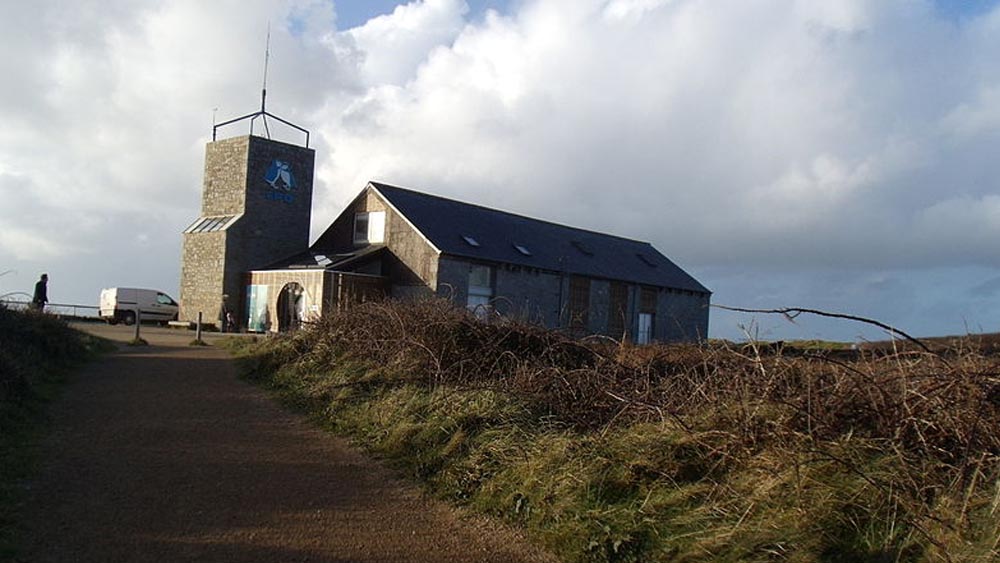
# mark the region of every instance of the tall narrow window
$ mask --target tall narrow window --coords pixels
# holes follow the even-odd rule
[[[355,243],[364,243],[368,242],[368,230],[369,214],[366,212],[355,214],[354,235],[353,239]]]
[[[584,333],[588,330],[589,322],[590,292],[590,280],[582,277],[571,277],[569,285],[569,298],[568,309],[569,319],[568,326],[573,333]]]
[[[649,344],[653,338],[653,326],[654,314],[648,313],[639,313],[638,318],[638,323],[636,337],[636,344]]]
[[[624,337],[627,315],[628,286],[620,282],[611,282],[609,296],[608,321],[608,335],[616,339]]]
[[[641,290],[638,316],[637,323],[636,344],[649,344],[655,337],[655,316],[657,307],[658,293],[656,289],[643,287]]]
[[[482,265],[471,265],[469,270],[467,307],[481,317],[488,315],[490,303],[493,297],[493,268]]]

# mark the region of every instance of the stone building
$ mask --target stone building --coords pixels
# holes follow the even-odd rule
[[[246,272],[298,252],[308,246],[311,213],[314,151],[309,148],[249,135],[209,143],[206,148],[201,215],[183,233],[179,320],[194,321],[202,312],[205,323],[218,323],[223,305],[237,313],[242,311]]]
[[[574,228],[371,181],[309,249],[249,274],[249,293],[265,297],[253,300],[258,312],[248,317],[254,330],[281,330],[309,317],[357,301],[383,297],[402,298],[438,294],[486,315],[498,314],[569,331],[577,335],[601,334],[640,342],[701,340],[707,336],[710,292],[648,243]]]
[[[314,153],[310,149],[248,135],[207,145],[202,216],[184,231],[180,320],[194,320],[200,310],[208,323],[217,321],[226,295],[226,306],[235,312],[241,328],[253,331],[285,331],[331,310],[364,300],[442,295],[483,315],[504,315],[581,335],[598,334],[640,342],[701,340],[707,336],[710,291],[648,243],[561,225],[371,181],[312,245],[308,245]]]

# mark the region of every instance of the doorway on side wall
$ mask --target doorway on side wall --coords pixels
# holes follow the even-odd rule
[[[277,305],[278,327],[279,332],[284,332],[292,330],[296,330],[300,327],[303,316],[305,304],[304,288],[296,282],[292,282],[285,285],[282,289],[278,297]]]

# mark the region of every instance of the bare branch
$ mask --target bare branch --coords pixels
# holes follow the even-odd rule
[[[814,309],[802,308],[752,309],[713,304],[712,307],[735,312],[769,314],[781,314],[792,322],[799,315],[804,313],[831,318],[835,318],[856,321],[876,326],[890,333],[902,337],[928,353],[937,355],[921,341],[901,330],[876,320],[858,316],[838,313],[832,313]]]

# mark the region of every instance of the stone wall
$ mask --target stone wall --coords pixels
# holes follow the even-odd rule
[[[560,326],[561,301],[565,294],[560,292],[561,276],[545,271],[509,265],[484,264],[493,267],[493,283],[494,297],[493,306],[498,313],[504,316],[543,326],[552,327]],[[438,270],[438,293],[461,306],[468,304],[468,283],[470,268],[478,262],[451,256],[442,256],[439,261]]]
[[[660,341],[671,342],[694,342],[706,339],[708,334],[710,303],[710,295],[688,291],[667,289],[660,291],[654,328],[655,338]]]
[[[385,245],[390,253],[381,263],[380,274],[391,279],[391,297],[408,298],[428,295],[437,288],[438,264],[437,253],[428,241],[386,203],[376,191],[369,186],[342,212],[313,245],[316,250],[329,253],[344,253],[353,251],[361,246],[353,243],[354,218],[356,213],[379,211],[385,211]]]
[[[564,294],[560,292],[561,276],[550,272],[513,266],[498,266],[495,270],[495,291],[497,311],[501,314],[543,326],[554,327],[558,326]]]
[[[567,323],[566,309],[569,297],[569,276],[512,266],[485,264],[494,266],[494,308],[500,315],[552,328],[564,327]],[[653,339],[664,342],[697,341],[707,337],[709,295],[661,288],[657,290],[657,302]],[[463,306],[468,302],[468,279],[471,266],[477,262],[450,256],[442,256],[439,261],[438,274],[438,293]],[[609,334],[609,317],[611,313],[610,280],[590,279],[590,306],[588,312],[587,333],[605,335],[619,340],[623,334]],[[624,328],[629,339],[637,332],[640,286],[630,283],[626,288],[625,317]]]
[[[226,244],[226,232],[190,233],[184,235],[182,252],[179,320],[195,322],[199,312],[203,312],[203,323],[214,324],[218,322],[222,295],[227,292],[223,289],[223,267]]]
[[[433,246],[400,215],[387,205],[375,191],[369,188],[369,199],[373,199],[386,210],[386,238],[385,243],[393,259],[387,262],[387,271],[382,273],[388,276],[392,283],[391,294],[395,297],[406,298],[430,294],[438,288],[438,253]]]
[[[232,215],[243,213],[245,209],[247,177],[247,159],[249,147],[248,136],[242,136],[213,142],[206,144],[201,216]]]

